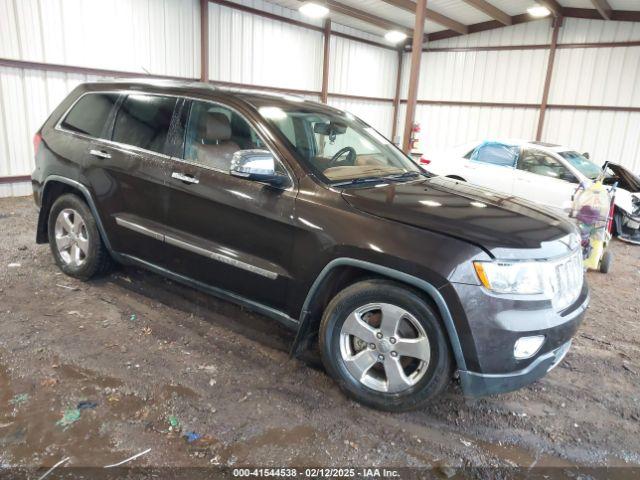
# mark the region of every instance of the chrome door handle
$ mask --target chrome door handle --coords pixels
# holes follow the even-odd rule
[[[104,151],[93,149],[92,149],[88,152],[92,155],[100,158],[109,159],[111,158],[111,154],[108,153]]]
[[[171,177],[186,183],[193,184],[198,184],[199,180],[195,177],[178,172],[172,172]]]

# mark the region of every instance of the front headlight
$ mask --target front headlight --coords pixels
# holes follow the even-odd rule
[[[520,262],[498,261],[479,261],[473,262],[474,267],[480,281],[485,288],[497,294],[512,294],[529,295],[544,294],[546,298],[551,299],[554,307],[557,311],[561,311],[577,300],[582,289],[584,278],[584,270],[581,250],[577,249],[571,254],[562,258],[543,261],[524,261]]]
[[[482,262],[478,261],[474,263],[474,267],[479,278],[484,287],[496,293],[509,294],[539,294],[546,292],[545,286],[546,282],[545,275],[548,271],[544,262]]]

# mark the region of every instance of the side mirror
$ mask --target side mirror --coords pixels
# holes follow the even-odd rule
[[[585,152],[581,155],[587,159],[590,159],[590,154],[587,152]]]
[[[234,153],[232,159],[230,170],[231,175],[253,181],[262,182],[277,187],[284,187],[288,185],[289,181],[289,177],[276,171],[276,161],[270,151],[258,149],[241,150]]]

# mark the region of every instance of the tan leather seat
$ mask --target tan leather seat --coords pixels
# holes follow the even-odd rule
[[[233,154],[241,148],[236,143],[230,140],[232,132],[228,117],[222,113],[218,112],[208,112],[205,117],[205,121],[200,124],[202,131],[201,136],[202,140],[196,147],[196,153],[197,161],[204,165],[221,170],[229,171]]]

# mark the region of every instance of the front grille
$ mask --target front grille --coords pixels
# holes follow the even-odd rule
[[[558,261],[554,264],[551,276],[552,300],[553,305],[556,311],[561,311],[567,308],[577,300],[581,292],[584,280],[584,270],[581,250],[578,250],[572,254]]]

